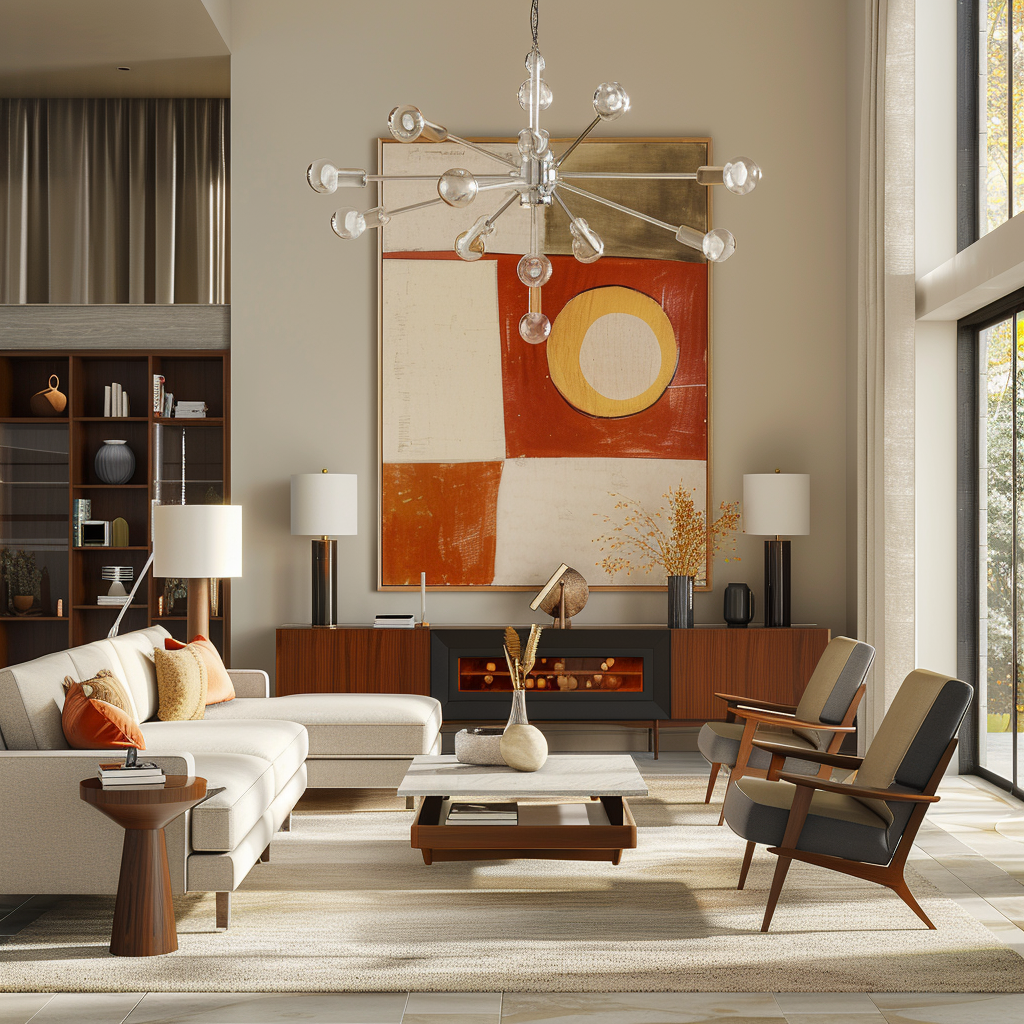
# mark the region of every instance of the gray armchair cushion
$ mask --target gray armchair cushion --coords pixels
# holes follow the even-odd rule
[[[891,858],[887,823],[863,803],[849,796],[818,791],[813,796],[810,809],[796,848],[800,850],[886,865]],[[730,787],[725,803],[725,821],[741,838],[769,846],[781,845],[797,786],[789,783],[747,777]]]
[[[709,722],[702,726],[698,735],[698,748],[708,762],[735,766],[744,726],[744,722]],[[808,740],[789,729],[759,725],[755,732],[755,739],[784,744],[809,750],[817,749]],[[784,770],[806,774],[816,774],[820,766],[806,761],[787,759]],[[771,754],[754,747],[748,759],[748,766],[759,769],[766,769],[770,766]]]

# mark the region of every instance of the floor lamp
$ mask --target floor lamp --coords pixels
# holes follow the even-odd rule
[[[242,576],[242,507],[235,505],[156,505],[153,509],[153,528],[154,576],[188,579],[187,626],[187,640],[191,642],[198,634],[209,638],[210,580]]]
[[[313,536],[311,553],[312,583],[311,623],[315,626],[335,625],[337,621],[337,542],[332,536],[357,535],[357,476],[353,474],[331,474],[325,469],[320,473],[292,475],[291,480],[291,535]]]
[[[764,613],[766,627],[791,626],[790,541],[781,539],[782,535],[809,535],[810,505],[810,476],[805,474],[782,474],[777,471],[773,474],[745,474],[743,478],[743,528],[745,533],[775,537],[765,541],[765,590]]]

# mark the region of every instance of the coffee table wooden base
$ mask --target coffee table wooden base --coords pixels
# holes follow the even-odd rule
[[[600,804],[575,804],[587,810],[589,824],[450,825],[445,823],[448,801],[440,796],[425,797],[411,828],[411,846],[421,851],[425,864],[429,865],[436,861],[507,859],[548,859],[620,862],[623,850],[637,848],[636,826],[626,799],[619,797],[600,797]],[[529,820],[529,804],[522,804],[520,814]]]

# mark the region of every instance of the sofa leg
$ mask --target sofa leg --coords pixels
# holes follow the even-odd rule
[[[406,796],[406,810],[415,810],[415,797],[411,796]]]
[[[292,816],[290,812],[282,823],[280,827],[279,831],[284,832],[291,832]]]
[[[259,859],[261,863],[269,863],[271,858],[270,855],[270,846],[269,844],[261,854]]]
[[[216,892],[216,927],[219,929],[226,929],[230,927],[231,891]]]

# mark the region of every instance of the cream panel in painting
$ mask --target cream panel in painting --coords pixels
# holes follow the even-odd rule
[[[384,462],[459,462],[490,461],[504,458],[505,448],[496,271],[496,263],[488,261],[469,264],[458,261],[384,259],[382,271],[382,457]]]
[[[384,252],[440,251],[453,253],[456,236],[473,225],[478,218],[492,215],[512,194],[509,189],[482,191],[469,206],[458,209],[439,203],[435,206],[394,217],[381,231]],[[455,144],[386,143],[383,147],[383,168],[385,174],[438,176],[452,168],[466,168],[475,174],[503,176],[512,168]],[[495,223],[495,230],[486,240],[487,252],[520,254],[530,251],[530,215],[517,201]],[[410,182],[388,182],[382,188],[384,205],[389,210],[438,198],[435,180]],[[510,157],[517,152],[515,144],[484,146]],[[540,218],[540,243],[543,250],[543,218]]]
[[[665,584],[664,571],[607,574],[597,564],[605,553],[601,552],[596,538],[612,531],[613,525],[603,522],[606,514],[621,522],[622,513],[613,509],[617,499],[612,492],[634,500],[652,514],[668,504],[665,494],[680,483],[692,494],[697,511],[704,511],[706,500],[706,465],[703,461],[677,460],[590,458],[518,459],[506,461],[498,493],[496,560],[494,586],[542,584],[562,561],[576,569],[593,585],[641,586]]]

